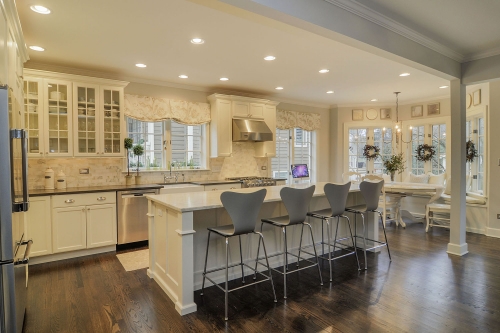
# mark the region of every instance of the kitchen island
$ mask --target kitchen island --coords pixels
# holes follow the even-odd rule
[[[201,287],[207,241],[207,227],[231,224],[231,221],[220,200],[220,194],[224,191],[211,191],[174,194],[148,195],[149,239],[150,254],[148,276],[156,281],[175,304],[176,310],[182,315],[197,311],[197,306],[194,301],[194,291],[202,288]],[[280,191],[283,186],[268,186],[267,193],[258,218],[278,216],[288,214],[280,198]],[[222,237],[213,236],[210,245],[207,270],[225,266],[225,250]],[[297,184],[290,187],[301,188],[317,185],[310,205],[309,211],[330,207],[323,190],[325,183],[319,182],[311,184]],[[264,227],[263,233],[265,238],[268,255],[278,253],[282,248],[281,232],[276,228]],[[242,236],[243,260],[255,260],[258,242],[258,237],[254,235]],[[287,232],[289,245],[289,250],[297,250],[300,236],[300,226],[294,226]],[[230,238],[230,264],[239,262],[239,254],[238,237]],[[357,185],[352,185],[347,205],[355,205],[363,201]],[[378,239],[378,224],[374,224],[370,218],[367,226],[369,238]],[[318,220],[311,222],[317,242],[321,238],[321,224]],[[271,266],[278,267],[283,265],[281,256],[269,258]],[[229,270],[230,280],[241,276],[240,267]],[[224,272],[220,270],[220,275],[210,275],[218,283],[223,281]],[[242,193],[252,192],[262,188],[246,188],[232,191]],[[310,238],[304,235],[303,246],[311,244]],[[361,234],[361,223],[358,223],[358,234]],[[247,270],[244,275],[249,275],[253,271]],[[339,230],[340,236],[344,231]]]

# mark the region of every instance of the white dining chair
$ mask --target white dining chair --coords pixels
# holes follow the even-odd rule
[[[395,221],[397,225],[402,224],[400,225],[405,226],[405,224],[403,223],[400,211],[401,203],[401,199],[406,196],[404,193],[391,193],[387,194],[385,191],[385,188],[382,188],[382,194],[379,201],[379,207],[383,214],[383,222],[385,227],[387,220]],[[378,181],[385,180],[383,176],[374,174],[370,174],[372,175],[367,175],[362,178],[362,181],[368,180],[371,181]],[[389,219],[387,219],[387,212],[389,212]]]

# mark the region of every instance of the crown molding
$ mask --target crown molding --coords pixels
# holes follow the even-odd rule
[[[324,1],[341,8],[387,29],[426,47],[454,60],[462,63],[466,57],[464,55],[425,36],[384,15],[377,12],[372,9],[353,0],[324,0]]]
[[[23,33],[15,1],[13,0],[2,0],[1,3],[5,10],[4,11],[8,22],[12,31],[14,39],[17,44],[19,53],[22,63],[24,63],[29,59],[28,50],[25,42]]]
[[[478,60],[494,56],[500,55],[500,47],[496,47],[487,51],[481,52],[473,53],[465,57],[464,62],[468,62],[476,60]]]
[[[25,64],[25,68],[35,70],[61,73],[106,79],[125,81],[132,83],[136,83],[174,88],[202,92],[207,93],[207,95],[215,93],[230,95],[236,95],[246,97],[266,99],[272,100],[277,102],[297,105],[309,107],[329,109],[331,105],[327,104],[307,102],[293,99],[280,98],[273,94],[261,94],[245,91],[241,91],[233,89],[224,89],[182,84],[158,80],[146,79],[107,72],[56,65],[30,61]]]

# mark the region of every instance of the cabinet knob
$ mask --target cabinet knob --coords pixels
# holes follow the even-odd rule
[[[88,211],[90,211],[90,208],[87,208]]]
[[[85,212],[85,210],[86,209],[82,208],[82,212]]]
[[[40,155],[43,155],[43,152],[40,152]]]

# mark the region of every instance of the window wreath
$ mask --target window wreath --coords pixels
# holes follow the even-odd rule
[[[365,145],[363,149],[363,155],[367,160],[371,160],[371,159],[375,160],[379,157],[380,153],[380,149],[378,146],[370,145]]]
[[[476,147],[475,149],[475,145],[472,140],[468,140],[466,143],[466,162],[473,162],[476,157],[478,157],[478,153]]]
[[[416,152],[416,160],[426,162],[431,160],[434,156],[436,152],[435,151],[435,147],[427,144],[422,144],[417,147]]]

